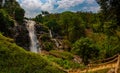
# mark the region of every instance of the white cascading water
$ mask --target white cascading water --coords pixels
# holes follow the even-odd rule
[[[55,42],[57,48],[58,46],[59,48],[59,44],[55,38],[54,40],[52,34],[51,30],[49,30],[49,34],[51,39]]]
[[[50,29],[49,32],[50,38],[52,38],[52,36],[53,38],[52,33]]]
[[[35,22],[31,20],[27,20],[27,22],[26,26],[29,33],[30,40],[31,42],[30,51],[33,52],[37,53],[40,52],[40,48],[39,45],[36,34],[35,33],[35,29],[34,28]]]
[[[4,7],[5,1],[6,0],[2,0],[2,7]]]

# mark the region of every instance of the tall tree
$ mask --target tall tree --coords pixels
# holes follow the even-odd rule
[[[25,13],[24,9],[21,8],[19,4],[16,0],[5,0],[5,3],[3,8],[7,11],[7,13],[17,21],[18,21],[19,25],[20,24],[23,22],[24,14]]]
[[[119,21],[120,17],[120,0],[96,0],[101,7],[101,10],[104,16],[104,19],[107,20],[115,20],[117,25],[120,26],[120,19]]]
[[[61,28],[62,26],[64,30],[63,32],[64,36],[66,34],[68,41],[69,39],[69,28],[72,23],[73,19],[72,21],[73,13],[72,12],[66,11],[67,12],[63,12],[60,17]]]

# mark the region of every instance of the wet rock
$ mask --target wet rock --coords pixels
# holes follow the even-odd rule
[[[17,45],[21,46],[22,47],[26,50],[29,50],[30,42],[29,34],[27,29],[25,25],[18,25],[14,27],[13,30],[14,34],[13,32],[13,37]]]

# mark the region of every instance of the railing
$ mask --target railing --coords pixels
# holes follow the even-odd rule
[[[118,54],[117,54],[112,57],[102,60],[96,61],[88,65],[88,67],[80,72],[80,73],[83,72],[93,71],[97,70],[106,68],[110,68],[110,67],[115,69],[115,73],[118,73],[118,70],[120,66],[120,55]],[[100,64],[95,64],[95,63],[99,63]],[[93,69],[94,69],[95,70],[93,70]]]
[[[120,55],[118,54],[114,55],[114,56],[103,60],[99,60],[92,63],[88,65],[85,69],[81,70],[80,69],[76,70],[72,70],[67,73],[86,73],[90,71],[95,71],[109,68],[114,68],[115,72],[116,73],[120,73],[118,72],[120,69]],[[98,63],[100,64],[97,64]]]
[[[118,57],[119,54],[117,54],[109,58],[105,59],[92,62],[93,64],[96,63],[101,63],[108,62]]]

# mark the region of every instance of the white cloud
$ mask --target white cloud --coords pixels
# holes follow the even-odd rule
[[[24,8],[26,12],[25,16],[28,17],[32,17],[36,15],[36,10],[40,10],[42,5],[42,2],[39,0],[23,0],[20,5],[21,5],[22,8]]]
[[[71,7],[75,6],[84,2],[84,0],[59,0],[61,1],[57,1],[58,5],[58,9],[64,9],[62,8],[66,9],[70,7]]]
[[[24,8],[25,12],[26,12],[25,15],[27,17],[33,17],[40,13],[42,9],[43,10],[51,12],[56,12],[60,11],[61,12],[66,10],[70,10],[68,9],[77,5],[85,3],[90,4],[92,4],[93,5],[95,1],[96,0],[15,0],[19,2],[22,8]],[[92,11],[96,11],[100,9],[97,7],[84,7],[85,5],[83,6],[84,8],[83,9],[87,8],[88,9]],[[53,7],[56,5],[58,7]],[[61,11],[59,10],[63,10]]]
[[[56,4],[56,1],[54,0],[47,0],[49,1],[45,1],[47,2],[43,4],[42,3],[41,10],[50,11],[54,9],[54,4]]]
[[[101,9],[100,8],[99,6],[90,6],[88,7],[83,7],[82,10],[84,11],[88,11],[97,12]]]
[[[57,2],[54,0],[46,0],[45,4],[44,2],[43,4],[41,0],[21,0],[21,4],[20,2],[21,7],[25,9],[26,13],[25,16],[28,17],[33,17],[40,13],[42,9],[43,10],[51,12],[54,8],[54,4]],[[20,0],[16,0],[18,1]]]
[[[92,4],[96,1],[94,0],[86,0],[86,3],[91,4]]]

